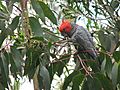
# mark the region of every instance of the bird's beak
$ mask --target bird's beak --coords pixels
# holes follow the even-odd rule
[[[68,36],[64,31],[60,33],[62,34],[61,35],[65,36],[63,37],[68,37]]]
[[[67,37],[68,37],[67,32],[66,34],[65,30],[64,30],[61,32],[62,36]]]

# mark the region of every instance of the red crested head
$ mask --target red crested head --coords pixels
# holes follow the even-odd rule
[[[72,29],[72,27],[69,21],[67,20],[63,20],[59,28],[60,33],[61,32],[66,31],[64,32],[69,33]]]

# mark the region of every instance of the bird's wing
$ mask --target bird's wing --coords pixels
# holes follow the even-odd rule
[[[89,53],[94,57],[96,57],[96,54],[94,50],[95,50],[93,39],[89,32],[82,27],[83,26],[79,26],[76,28],[76,32],[73,34],[72,39],[74,39],[74,40],[79,46],[79,50],[84,50],[82,51],[86,50],[87,51],[88,49],[88,53]]]
[[[84,46],[84,48],[89,49],[94,48],[94,44],[93,39],[89,32],[82,27],[83,26],[79,26],[76,28],[76,32],[73,34],[72,38],[75,39],[75,43],[76,42],[82,46]]]

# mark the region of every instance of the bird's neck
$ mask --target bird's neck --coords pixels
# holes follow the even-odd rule
[[[68,34],[69,37],[73,37],[72,36],[76,31],[76,29],[78,25],[77,25],[73,23],[71,23],[72,29]]]

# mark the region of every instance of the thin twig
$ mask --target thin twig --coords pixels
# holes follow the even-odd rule
[[[88,75],[90,75],[92,77],[91,73],[88,71],[86,66],[84,65],[82,60],[78,54],[77,56],[83,68],[87,74]]]
[[[102,20],[106,20],[110,18],[111,17],[103,18],[105,19],[101,18],[93,18],[85,14],[79,9],[80,13],[77,14],[81,14],[87,18],[88,18],[95,21]]]
[[[56,55],[60,52],[63,47],[68,43],[66,41],[66,43],[62,45],[60,49],[56,52]]]
[[[69,56],[66,58],[62,58],[64,59],[59,58],[61,59],[56,58],[53,60],[51,60],[53,61],[48,63],[50,64],[60,62],[67,60],[69,60],[70,56],[73,55],[75,56],[73,58],[77,57],[78,53],[73,53],[75,54],[70,54],[62,55],[63,56]],[[87,59],[82,59],[83,62],[97,62],[95,60]],[[60,55],[60,56],[61,56],[61,55]]]
[[[66,39],[62,39],[62,40],[57,41],[52,44],[60,43],[71,42],[72,42],[71,39],[67,39],[66,41]]]
[[[49,32],[48,31],[43,29],[45,32],[58,38],[64,39],[64,38],[57,36],[53,33]]]
[[[22,10],[20,10],[20,8],[13,4],[14,7],[17,8],[22,14]]]
[[[88,16],[81,11],[80,13],[87,18],[88,18],[95,21],[102,20],[106,20],[110,18],[111,17],[103,18],[93,18],[89,16]]]
[[[85,14],[80,10],[78,5],[77,5],[77,1],[76,3],[77,7],[78,7],[79,12],[76,12],[81,15],[81,14],[87,18],[88,18],[95,21],[102,20],[106,20],[112,17],[102,18],[94,18],[89,16]],[[67,8],[69,7],[65,5],[64,5],[63,6]]]

